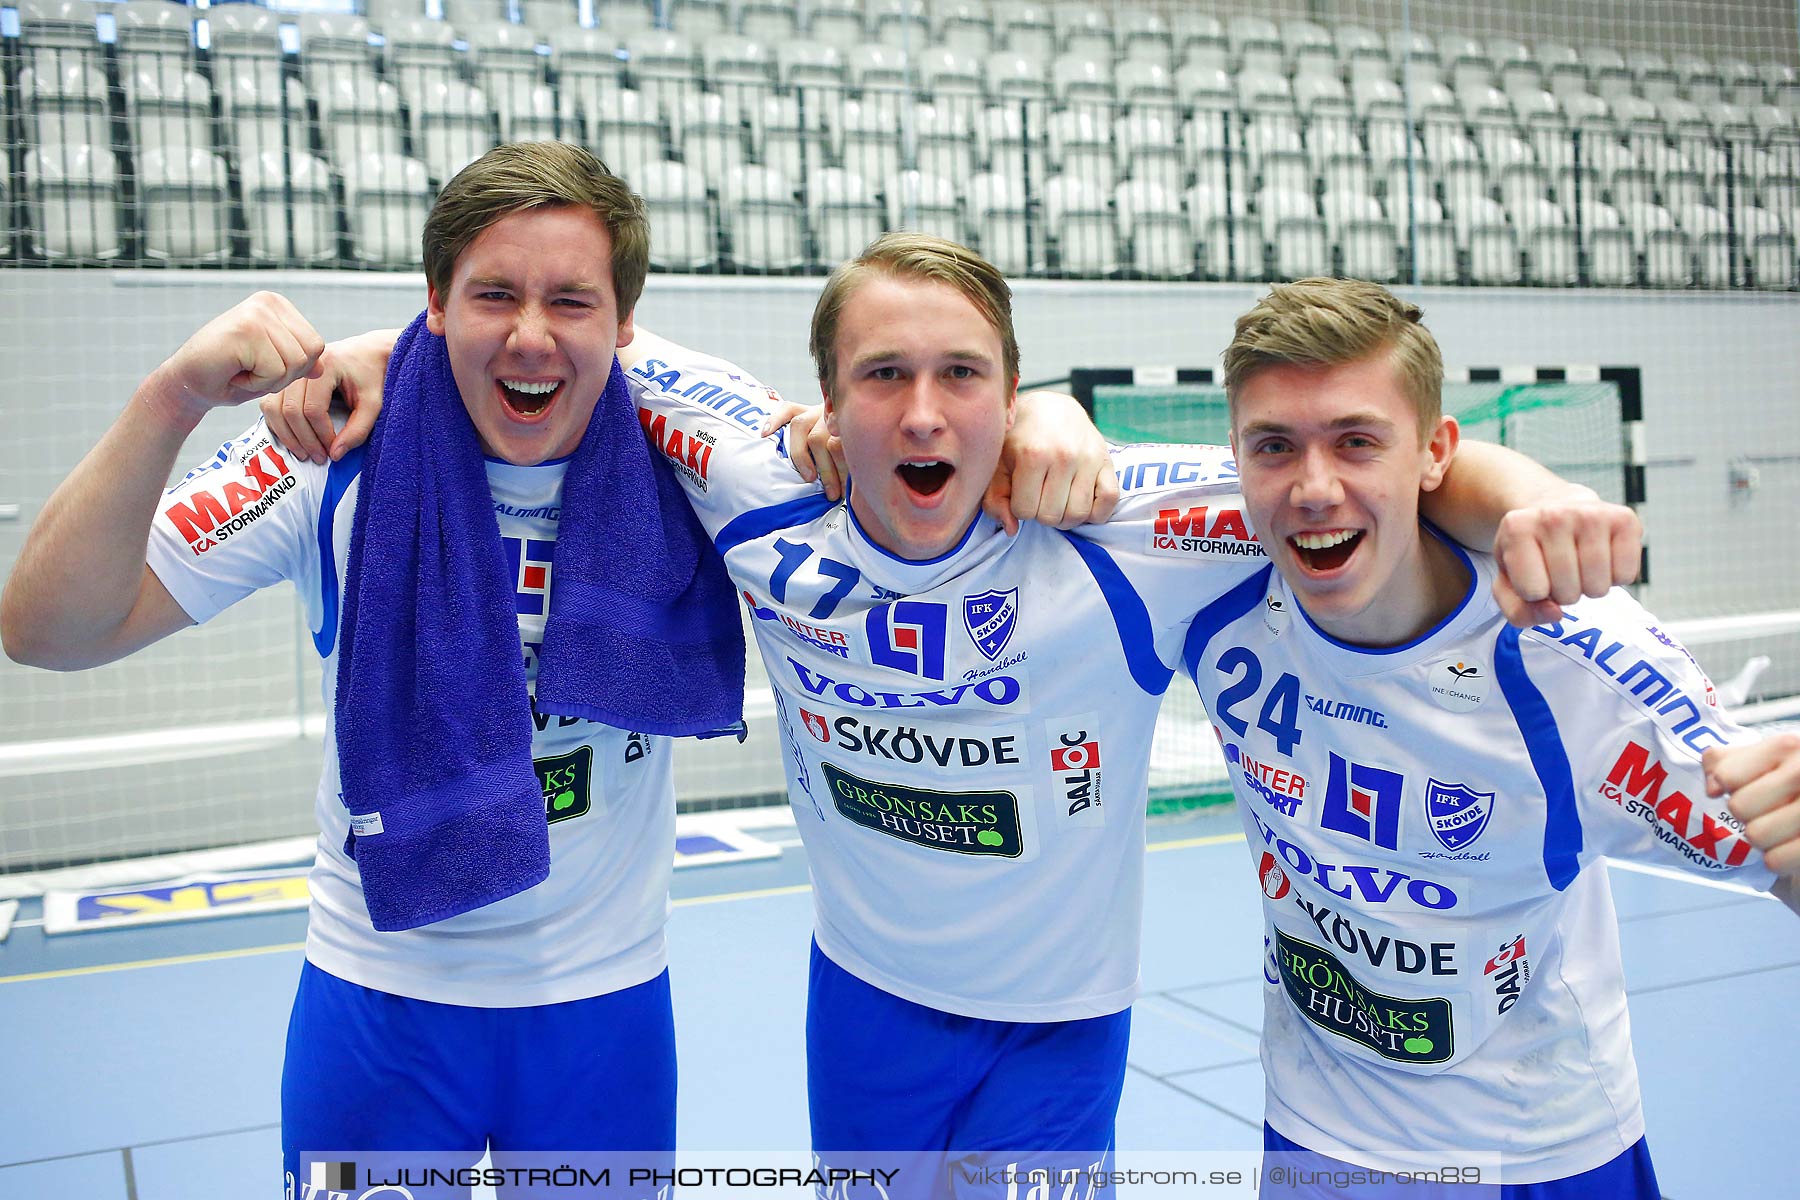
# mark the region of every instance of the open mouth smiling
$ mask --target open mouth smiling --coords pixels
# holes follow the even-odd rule
[[[1363,534],[1361,530],[1333,530],[1321,532],[1305,532],[1291,536],[1287,539],[1304,569],[1316,573],[1328,573],[1343,567],[1353,555],[1360,544]]]
[[[503,403],[512,414],[523,419],[532,419],[542,416],[549,408],[560,393],[562,381],[499,380],[498,387]]]

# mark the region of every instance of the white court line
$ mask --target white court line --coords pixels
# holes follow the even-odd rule
[[[1776,900],[1774,896],[1767,892],[1741,884],[1704,878],[1678,870],[1610,859],[1606,861],[1609,869],[1619,869],[1655,877],[1663,878],[1767,900]]]

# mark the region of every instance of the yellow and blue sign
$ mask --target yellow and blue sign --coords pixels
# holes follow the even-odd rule
[[[291,867],[268,871],[198,874],[159,883],[123,888],[53,891],[46,894],[44,905],[45,933],[54,934],[304,908],[309,902],[306,867]]]

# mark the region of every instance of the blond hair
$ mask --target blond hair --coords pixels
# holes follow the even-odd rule
[[[1327,367],[1358,361],[1386,351],[1389,355],[1402,389],[1416,407],[1420,434],[1427,437],[1440,418],[1443,368],[1439,346],[1422,324],[1422,308],[1401,299],[1379,284],[1353,279],[1311,278],[1273,286],[1268,294],[1237,320],[1234,338],[1223,355],[1227,396],[1233,400],[1250,376],[1267,367],[1282,364]]]
[[[1019,351],[1012,319],[1010,289],[1000,270],[969,248],[942,238],[915,232],[894,232],[877,237],[858,257],[841,263],[831,274],[816,305],[811,324],[810,347],[826,396],[835,393],[836,341],[843,308],[857,287],[870,276],[937,282],[949,286],[967,298],[999,336],[1002,346],[1004,377],[1009,389],[1018,376]]]
[[[641,294],[648,268],[650,230],[644,202],[598,158],[580,146],[558,142],[525,142],[496,146],[462,169],[440,192],[425,222],[423,237],[423,264],[428,280],[441,296],[449,290],[457,258],[483,231],[513,213],[540,207],[574,207],[592,210],[610,234],[613,285],[620,318],[630,314]]]

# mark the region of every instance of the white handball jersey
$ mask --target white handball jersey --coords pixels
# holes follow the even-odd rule
[[[938,1010],[987,1019],[1050,1022],[1115,1013],[1133,1001],[1138,975],[1148,758],[1155,718],[1193,612],[1267,562],[1240,517],[1229,451],[1191,447],[1136,447],[1120,457],[1126,490],[1119,517],[1076,538],[1028,522],[1015,538],[981,516],[952,551],[928,562],[903,561],[873,543],[849,510],[798,479],[774,440],[756,437],[766,392],[728,363],[684,352],[678,364],[653,358],[628,372],[646,430],[681,475],[748,608],[776,699],[790,798],[814,879],[816,941],[834,962],[877,988]]]
[[[664,937],[674,842],[673,782],[667,741],[578,719],[536,714],[532,750],[550,824],[552,867],[548,880],[497,903],[411,931],[377,933],[368,919],[356,863],[344,854],[349,816],[340,798],[339,767],[333,730],[339,621],[362,456],[358,451],[327,467],[292,459],[260,422],[166,492],[153,523],[148,563],[186,613],[200,623],[259,588],[292,579],[300,593],[323,665],[325,761],[314,802],[321,836],[309,881],[312,900],[306,957],[332,975],[385,992],[438,1002],[483,1007],[524,1007],[605,994],[655,978],[667,964]],[[489,459],[487,474],[504,547],[513,571],[522,650],[533,687],[551,586],[551,567],[566,460],[527,468]]]
[[[1265,1011],[1262,1047],[1269,1124],[1292,1141],[1363,1167],[1403,1169],[1385,1150],[1497,1151],[1507,1182],[1537,1182],[1570,1176],[1611,1160],[1644,1134],[1614,913],[1601,856],[1679,867],[1767,888],[1773,880],[1723,802],[1706,797],[1700,752],[1748,737],[1717,708],[1710,684],[1686,651],[1622,590],[1568,609],[1562,622],[1521,632],[1506,625],[1491,597],[1492,558],[1457,550],[1475,577],[1461,605],[1419,641],[1393,648],[1355,649],[1320,632],[1272,568],[1197,617],[1184,654],[1221,738],[1265,903]]]

